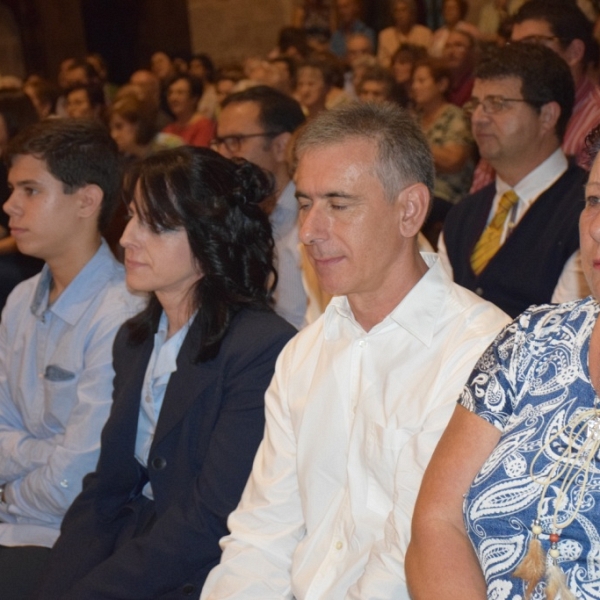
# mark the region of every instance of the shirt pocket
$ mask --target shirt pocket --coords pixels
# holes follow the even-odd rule
[[[43,377],[45,408],[45,421],[47,426],[53,431],[64,431],[73,409],[77,402],[77,392],[78,374],[70,370],[54,365],[49,365],[46,369]]]
[[[400,454],[402,450],[412,435],[412,431],[405,429],[396,429],[386,428],[373,422],[369,427],[367,443],[367,508],[387,517],[393,506],[393,501],[395,485],[395,475]]]

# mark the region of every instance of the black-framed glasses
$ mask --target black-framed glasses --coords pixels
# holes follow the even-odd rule
[[[231,153],[239,152],[243,140],[258,137],[262,137],[273,138],[279,135],[282,132],[260,132],[262,133],[232,135],[219,137],[219,136],[214,137],[211,142],[211,148],[216,149],[225,144],[226,149]]]
[[[498,95],[488,95],[481,100],[477,98],[472,98],[463,105],[463,111],[469,118],[480,105],[485,113],[488,114],[496,114],[506,109],[509,103],[514,102],[520,102],[529,104],[538,107],[544,103],[521,99],[508,98]]]

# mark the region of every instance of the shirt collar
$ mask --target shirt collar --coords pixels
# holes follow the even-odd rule
[[[342,319],[349,319],[364,335],[374,335],[394,323],[402,328],[429,347],[436,331],[438,319],[442,311],[447,295],[448,289],[452,282],[442,266],[437,254],[421,252],[421,255],[429,268],[423,276],[389,315],[367,333],[365,333],[355,319],[346,296],[334,297],[326,309],[324,316],[324,331],[325,339],[330,340],[338,339],[341,335]]]
[[[52,275],[47,264],[44,265],[37,284],[30,310],[38,319],[47,309],[69,324],[74,325],[88,308],[90,300],[95,296],[99,294],[113,276],[116,270],[120,268],[105,240],[102,240],[100,247],[95,254],[74,278],[52,306],[48,307],[49,292],[52,281]]]
[[[525,206],[531,205],[541,194],[552,186],[564,173],[568,167],[568,161],[562,150],[559,147],[554,153],[529,173],[513,187],[506,183],[498,175],[496,178],[496,195],[500,196],[512,188],[519,197],[519,203]]]

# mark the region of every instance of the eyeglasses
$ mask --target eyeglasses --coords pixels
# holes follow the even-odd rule
[[[475,110],[481,105],[485,114],[496,114],[506,109],[509,102],[521,102],[529,104],[533,106],[540,106],[545,103],[521,99],[507,98],[497,95],[490,95],[485,97],[481,100],[477,98],[472,98],[463,105],[463,110],[467,117],[471,117]]]
[[[525,37],[518,40],[512,40],[507,43],[512,44],[521,43],[525,44],[540,45],[549,46],[552,42],[557,41],[563,43],[570,43],[570,40],[556,36],[538,35],[530,35]]]
[[[224,144],[229,153],[239,152],[243,140],[258,137],[263,137],[272,138],[278,136],[282,132],[262,132],[264,133],[244,134],[232,135],[220,137],[214,137],[210,144],[213,149],[217,149]]]

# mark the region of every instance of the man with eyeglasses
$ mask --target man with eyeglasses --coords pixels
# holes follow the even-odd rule
[[[307,298],[303,286],[297,224],[297,203],[295,197],[295,189],[290,177],[286,151],[293,132],[306,120],[298,101],[268,86],[257,86],[231,95],[223,102],[217,125],[217,135],[213,140],[212,147],[227,158],[244,158],[272,174],[275,182],[275,193],[270,204],[263,207],[270,216],[275,242],[278,277],[278,284],[274,295],[276,312],[298,328],[303,327],[307,305]]]
[[[567,159],[560,147],[574,101],[574,85],[568,66],[557,54],[542,45],[511,44],[497,51],[481,63],[477,70],[472,98],[464,107],[471,116],[473,133],[481,155],[496,171],[495,181],[476,193],[465,198],[448,213],[439,245],[439,252],[455,281],[494,303],[514,317],[532,304],[565,301],[585,296],[589,293],[583,277],[579,258],[578,219],[583,203],[583,187],[586,177],[585,171]]]
[[[579,165],[586,169],[588,159],[585,147],[585,139],[588,132],[600,122],[600,88],[588,74],[588,70],[598,63],[598,47],[593,35],[593,26],[575,2],[567,2],[563,0],[530,0],[522,6],[513,19],[511,42],[519,42],[546,46],[558,54],[569,66],[575,85],[575,102],[572,114],[567,126],[562,144],[562,148],[566,155],[574,155]],[[471,192],[475,192],[492,181],[494,174],[488,164],[479,164],[475,172]]]

